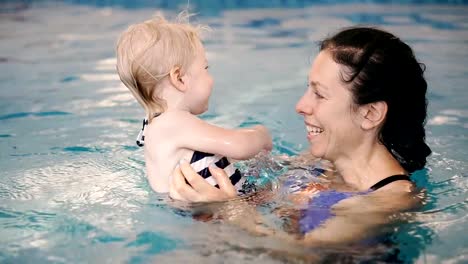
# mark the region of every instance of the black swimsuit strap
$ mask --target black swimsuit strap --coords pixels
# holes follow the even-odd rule
[[[395,181],[402,180],[411,181],[408,175],[404,175],[402,174],[400,175],[395,175],[385,178],[373,185],[373,186],[369,188],[374,191],[386,185]]]
[[[146,118],[144,118],[142,128],[139,133],[136,140],[136,144],[140,147],[143,147],[144,145],[145,136],[144,134],[145,128],[149,123],[148,119]],[[154,119],[163,113],[155,113],[153,116]]]

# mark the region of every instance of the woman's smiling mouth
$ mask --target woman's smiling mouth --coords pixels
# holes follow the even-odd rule
[[[306,128],[308,133],[308,137],[309,135],[312,136],[316,136],[323,132],[324,130],[319,127],[314,126],[306,124]]]

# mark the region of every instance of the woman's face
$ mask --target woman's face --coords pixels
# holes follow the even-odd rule
[[[318,54],[310,70],[308,78],[308,87],[305,93],[297,103],[296,107],[296,111],[303,116],[307,131],[307,138],[310,143],[310,151],[312,155],[333,161],[339,158],[344,157],[351,156],[353,151],[357,148],[363,134],[358,123],[358,116],[352,103],[352,95],[348,88],[343,83],[340,78],[340,70],[342,66],[334,62],[329,51],[324,50]]]

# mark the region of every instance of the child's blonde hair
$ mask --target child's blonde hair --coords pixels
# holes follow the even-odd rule
[[[195,27],[184,21],[188,21],[189,14],[184,13],[179,15],[178,22],[170,23],[160,15],[144,22],[132,25],[119,37],[116,50],[117,54],[117,69],[120,79],[129,89],[140,104],[145,108],[148,120],[151,120],[155,114],[165,111],[166,107],[166,102],[158,96],[158,86],[163,79],[168,76],[170,72],[174,67],[178,67],[182,75],[186,72],[194,60],[196,56],[197,49],[201,43],[199,34],[202,27]]]

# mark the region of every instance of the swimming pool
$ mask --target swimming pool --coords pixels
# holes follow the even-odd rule
[[[198,222],[166,205],[165,198],[152,192],[146,180],[142,151],[133,144],[144,113],[115,74],[114,45],[118,34],[130,24],[151,16],[159,5],[166,14],[173,15],[184,6],[185,1],[77,1],[54,2],[31,1],[0,3],[0,169],[0,262],[13,263],[46,262],[107,263],[124,262],[137,263],[146,262],[271,263],[298,260],[293,257],[279,257],[271,253],[285,245],[264,237],[254,237],[231,226]],[[400,251],[399,256],[404,262],[433,263],[463,263],[468,259],[467,220],[468,93],[465,88],[468,81],[468,6],[451,4],[390,4],[337,1],[330,3],[315,4],[310,1],[191,1],[192,10],[200,13],[194,20],[210,25],[213,30],[206,38],[206,47],[215,84],[209,112],[203,118],[221,125],[236,127],[258,122],[272,129],[277,153],[295,154],[307,147],[301,117],[294,113],[294,105],[305,89],[307,72],[310,61],[317,52],[316,42],[340,27],[361,23],[378,25],[398,35],[412,46],[420,60],[426,64],[429,93],[428,141],[433,150],[426,169],[416,175],[415,180],[428,190],[429,201],[422,210],[410,214],[413,220],[406,224],[394,227],[394,237]],[[355,261],[373,259],[366,251],[353,248],[343,254],[353,255]],[[321,254],[297,250],[292,255]]]

